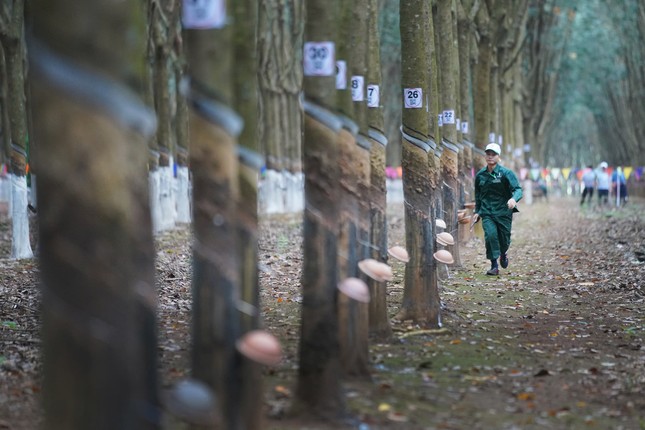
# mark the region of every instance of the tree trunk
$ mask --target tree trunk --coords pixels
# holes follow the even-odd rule
[[[459,207],[460,191],[461,187],[458,179],[459,149],[457,145],[457,137],[455,113],[457,104],[457,86],[455,64],[454,38],[453,33],[452,0],[437,0],[437,26],[438,40],[442,42],[439,48],[439,64],[441,81],[440,102],[440,112],[443,116],[442,137],[441,143],[444,148],[442,156],[443,199],[444,219],[450,232],[456,237],[458,229],[457,211]],[[459,240],[455,240],[454,244],[447,247],[452,254],[456,265],[460,267],[461,263],[459,252]]]
[[[388,260],[387,249],[386,188],[385,167],[385,151],[387,143],[384,126],[383,105],[380,98],[383,87],[382,83],[380,53],[380,36],[378,31],[379,9],[378,0],[369,0],[368,63],[368,68],[366,80],[368,101],[368,116],[369,134],[371,142],[370,159],[370,188],[368,194],[371,244],[372,244],[370,257],[384,263]],[[370,289],[369,318],[369,327],[370,333],[376,340],[385,341],[393,335],[387,311],[387,298],[386,283],[369,278],[367,282]]]
[[[32,258],[33,254],[29,238],[28,199],[27,181],[28,147],[27,115],[25,90],[24,47],[24,0],[14,0],[7,3],[8,12],[0,24],[0,41],[3,47],[6,69],[6,77],[9,127],[7,131],[10,135],[10,145],[11,203],[12,237],[11,258],[19,259]]]
[[[159,192],[161,216],[159,230],[167,230],[174,227],[176,215],[175,202],[173,165],[174,161],[173,114],[176,110],[175,97],[170,85],[174,83],[173,46],[174,36],[180,9],[180,4],[179,0],[152,1],[151,7],[153,44],[154,53],[153,66],[154,105],[159,122],[157,133],[157,141],[159,153]]]
[[[492,46],[490,20],[485,2],[484,1],[477,14],[477,18],[476,22],[480,37],[478,47],[478,59],[474,69],[474,83],[473,87],[474,109],[474,142],[475,146],[473,160],[474,167],[476,172],[485,167],[484,150],[488,143],[489,137],[490,105],[490,76],[492,57]]]
[[[8,91],[6,79],[3,79],[0,83],[0,164],[8,164],[8,171],[10,167],[11,142],[9,114],[8,104],[9,105]],[[4,49],[0,41],[0,75],[7,77],[7,72]]]
[[[154,131],[154,116],[122,83],[135,77],[136,61],[143,58],[143,35],[137,32],[142,14],[137,2],[103,3],[61,1],[36,1],[33,5],[34,40],[29,46],[33,86],[35,136],[39,144],[36,164],[39,174],[38,188],[43,310],[45,427],[49,429],[79,429],[96,428],[145,429],[160,428],[161,417],[157,399],[154,267],[154,248],[149,215],[146,169],[147,151],[145,141]],[[79,400],[89,407],[79,409]]]
[[[369,239],[367,221],[369,215],[365,199],[366,180],[369,175],[369,143],[367,139],[367,113],[365,99],[365,82],[367,54],[367,3],[363,0],[355,0],[342,3],[340,41],[338,48],[339,60],[346,60],[348,76],[346,88],[339,90],[339,107],[347,125],[340,134],[339,144],[340,186],[340,221],[338,249],[339,259],[339,279],[350,277],[361,277],[366,280],[366,276],[358,273],[357,262],[367,257]],[[345,375],[354,378],[369,379],[368,325],[368,308],[366,304],[349,301],[344,299],[339,301],[339,333],[341,361]]]
[[[462,137],[464,165],[463,166],[463,185],[465,193],[465,200],[470,202],[474,201],[473,166],[473,160],[472,141],[470,125],[472,124],[470,114],[472,106],[471,63],[471,41],[473,37],[472,30],[473,23],[470,18],[471,5],[469,1],[464,4],[469,9],[466,10],[461,0],[457,0],[457,19],[458,31],[457,35],[459,42],[459,97],[461,128],[460,132]]]
[[[176,25],[172,44],[174,48],[175,61],[173,61],[173,69],[175,77],[175,88],[176,110],[174,125],[174,134],[176,138],[177,191],[176,202],[177,210],[176,221],[180,223],[190,223],[192,219],[190,196],[189,151],[189,132],[188,128],[189,118],[189,110],[185,94],[181,89],[181,84],[186,74],[186,61],[181,31],[181,23],[179,20]]]
[[[303,295],[300,346],[300,362],[296,395],[295,412],[335,421],[341,419],[345,413],[345,400],[341,390],[338,329],[337,292],[338,274],[337,270],[338,194],[338,134],[342,125],[333,112],[336,103],[334,46],[336,38],[337,2],[325,0],[306,0],[307,16],[316,18],[307,21],[305,32],[305,70],[304,87],[307,103],[305,107],[304,152],[305,189],[303,273]]]
[[[148,144],[149,148],[148,162],[149,188],[151,219],[153,233],[160,232],[162,222],[160,202],[160,190],[159,147],[156,132],[149,140]],[[146,17],[146,28],[147,32],[146,47],[146,60],[144,68],[144,99],[147,105],[154,109],[155,103],[154,76],[155,52],[155,43],[154,39],[155,27],[153,23],[155,19],[157,6],[149,0],[144,2]]]
[[[193,221],[195,242],[193,252],[194,267],[193,284],[193,375],[214,389],[219,399],[219,409],[224,427],[228,429],[243,428],[241,413],[242,406],[239,402],[243,367],[243,360],[234,345],[241,334],[239,310],[240,276],[238,224],[239,174],[236,142],[242,127],[241,119],[229,107],[233,97],[232,73],[233,55],[232,26],[224,26],[225,19],[217,20],[208,28],[196,29],[184,19],[189,74],[191,78],[191,91],[189,99],[191,105],[190,126],[191,144],[190,163],[193,174]]]
[[[234,23],[235,69],[233,82],[235,90],[235,108],[243,118],[245,126],[239,138],[239,143],[243,151],[240,155],[239,176],[240,199],[237,212],[239,235],[238,239],[240,266],[240,296],[242,301],[252,305],[253,312],[240,315],[241,320],[240,335],[259,328],[259,310],[260,306],[258,268],[258,192],[257,187],[259,172],[264,163],[258,151],[258,92],[256,35],[258,11],[257,2],[252,0],[236,0],[233,10]],[[261,429],[263,397],[261,370],[260,365],[245,358],[237,375],[240,393],[238,398],[241,429]]]
[[[429,221],[434,235],[431,239],[432,248],[430,252],[434,252],[437,247],[435,238],[438,231],[436,227],[436,218],[444,219],[443,206],[441,160],[443,149],[441,144],[442,132],[438,122],[440,100],[439,91],[439,69],[437,60],[438,52],[435,35],[435,26],[432,7],[428,4],[424,11],[425,32],[427,63],[427,68],[430,72],[427,78],[429,91],[427,99],[429,100],[428,115],[429,129],[432,146],[431,151],[428,156],[428,179],[430,186],[431,199],[429,210]],[[430,271],[433,275],[430,282],[431,299],[439,302],[437,265],[437,261],[433,258],[426,259]]]
[[[428,89],[428,77],[418,65],[428,63],[425,40],[417,35],[424,34],[425,21],[430,15],[427,11],[428,3],[421,0],[405,0],[400,3],[402,56],[402,84],[404,103],[402,128],[404,135],[402,152],[403,186],[405,204],[406,247],[409,251],[410,259],[406,264],[403,303],[397,319],[413,321],[424,326],[438,326],[440,305],[437,291],[431,286],[435,275],[431,262],[434,240],[430,216],[432,189],[429,171],[429,152],[433,149],[430,143],[425,95]]]
[[[266,170],[262,180],[263,210],[269,213],[297,211],[302,209],[303,204],[302,193],[302,135],[303,115],[300,97],[302,86],[302,50],[304,27],[304,2],[300,0],[268,0],[259,3],[259,19],[258,42],[260,105],[259,140],[262,152],[266,157]]]

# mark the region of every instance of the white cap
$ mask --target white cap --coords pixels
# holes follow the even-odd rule
[[[608,164],[607,163],[603,161],[603,162],[600,163],[600,168],[607,168],[608,166]]]
[[[490,150],[494,152],[499,155],[500,153],[501,155],[501,148],[499,144],[495,143],[490,143],[486,146],[485,151],[486,151]]]

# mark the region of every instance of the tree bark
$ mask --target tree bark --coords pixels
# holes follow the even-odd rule
[[[304,28],[304,6],[301,0],[268,0],[259,3],[258,51],[260,106],[259,141],[262,146],[262,153],[266,155],[266,168],[278,171],[289,171],[295,173],[302,171],[302,127],[303,115],[299,99],[302,82],[302,43]]]
[[[11,258],[21,259],[33,257],[29,236],[29,222],[27,210],[27,171],[29,147],[28,140],[27,110],[26,106],[24,54],[25,50],[24,29],[24,0],[19,0],[8,1],[2,13],[0,24],[0,41],[3,47],[5,64],[7,93],[7,108],[9,124],[7,131],[10,136],[10,147],[11,199],[12,240],[11,253]]]
[[[369,0],[368,62],[368,68],[366,80],[368,94],[372,90],[372,97],[379,95],[379,103],[368,108],[368,122],[371,145],[370,156],[370,188],[368,194],[371,244],[372,244],[370,257],[384,263],[388,260],[387,248],[386,189],[385,166],[385,158],[387,139],[384,128],[383,105],[380,99],[383,90],[381,70],[380,51],[380,36],[378,30],[378,24],[380,13],[379,0]],[[387,296],[386,283],[369,278],[367,282],[370,289],[369,318],[369,327],[370,333],[375,339],[383,341],[388,339],[393,335],[387,311]]]
[[[470,113],[473,106],[472,89],[471,42],[473,38],[473,29],[474,23],[470,20],[471,1],[462,2],[462,0],[457,0],[456,4],[457,8],[457,23],[458,33],[457,33],[459,49],[459,97],[461,128],[461,133],[463,145],[463,157],[464,161],[463,170],[463,185],[465,192],[465,201],[474,201],[473,168],[473,158],[471,130],[472,120],[471,122]],[[463,7],[468,7],[468,11]]]
[[[337,269],[338,199],[338,134],[342,125],[334,113],[336,103],[335,72],[323,67],[319,75],[305,73],[304,88],[307,102],[304,129],[305,206],[303,227],[305,240],[304,247],[302,320],[300,342],[300,362],[294,412],[301,415],[308,415],[333,421],[341,420],[345,414],[345,400],[341,390],[338,329],[337,292],[338,273]],[[336,44],[337,1],[319,0],[306,0],[307,16],[316,18],[307,20],[305,31],[305,42],[334,44],[320,47],[315,51],[327,60],[331,53],[328,48]],[[335,55],[331,64],[333,70]]]
[[[193,249],[194,270],[193,281],[193,358],[192,368],[194,376],[208,384],[217,393],[222,421],[226,429],[243,429],[240,399],[240,384],[243,360],[235,346],[237,339],[242,335],[238,308],[240,293],[240,274],[238,225],[239,173],[236,142],[242,127],[240,119],[230,107],[233,99],[233,43],[231,25],[206,29],[185,29],[188,69],[191,79],[191,110],[189,131],[191,136],[190,164],[193,174],[193,220],[195,242]],[[228,2],[226,10],[230,12],[232,3]]]
[[[256,35],[258,12],[258,2],[251,0],[237,0],[234,5],[233,14],[234,22],[235,70],[233,82],[235,90],[235,107],[242,117],[245,126],[239,138],[239,143],[244,150],[240,157],[239,174],[240,199],[237,212],[239,237],[238,238],[240,269],[240,297],[243,302],[251,304],[255,311],[249,314],[240,314],[241,322],[240,333],[243,334],[259,328],[260,322],[259,310],[260,306],[258,269],[258,192],[257,187],[259,172],[263,165],[262,158],[258,152],[258,72]],[[252,430],[261,428],[262,418],[262,382],[260,365],[245,358],[237,375],[240,393],[238,399],[241,428]]]
[[[137,60],[143,58],[143,32],[138,33],[141,11],[136,2],[104,3],[103,2],[37,1],[32,5],[34,37],[29,46],[33,84],[35,138],[40,142],[35,163],[39,173],[38,190],[39,197],[40,257],[43,295],[44,401],[46,429],[124,428],[159,429],[162,421],[157,398],[154,250],[149,214],[146,169],[147,150],[145,140],[154,130],[154,116],[124,85],[136,75]],[[61,74],[73,80],[73,84],[59,78]],[[79,398],[89,407],[78,408]]]
[[[474,69],[474,86],[473,90],[474,106],[474,140],[475,147],[473,159],[475,173],[485,166],[484,149],[488,143],[489,137],[490,105],[490,79],[492,55],[491,25],[487,7],[484,1],[476,16],[476,23],[479,34],[478,52],[477,63]]]
[[[452,7],[452,0],[437,0],[437,17],[438,39],[441,44],[439,48],[439,64],[441,80],[440,103],[440,112],[443,113],[442,142],[444,148],[442,156],[442,177],[444,182],[443,191],[443,208],[448,231],[456,235],[458,228],[457,211],[459,207],[460,191],[461,187],[458,179],[459,169],[459,149],[457,145],[456,119],[455,115],[457,103],[457,88],[455,64],[456,64],[454,45]],[[448,249],[452,254],[456,265],[460,267],[461,263],[459,252],[459,240],[455,240],[454,245],[449,245]]]
[[[345,9],[340,41],[338,51],[347,60],[348,80],[348,89],[339,91],[341,113],[349,116],[349,121],[357,121],[341,132],[339,143],[340,187],[341,198],[340,202],[339,257],[339,278],[360,277],[367,281],[367,276],[359,273],[357,266],[358,261],[368,257],[369,238],[367,221],[369,215],[365,198],[369,179],[369,142],[367,136],[367,114],[365,96],[365,83],[367,52],[367,30],[368,7],[366,0],[355,0],[342,3]],[[369,379],[368,322],[368,305],[348,300],[339,300],[339,318],[341,363],[346,376],[359,379]]]
[[[404,293],[402,307],[396,319],[411,320],[425,326],[439,326],[439,305],[438,292],[431,287],[435,275],[431,263],[434,240],[433,234],[434,228],[430,221],[431,194],[432,190],[430,181],[428,153],[432,150],[429,139],[429,123],[425,106],[425,94],[414,94],[415,89],[420,87],[424,93],[428,90],[428,78],[419,64],[428,64],[425,42],[419,35],[424,34],[424,18],[430,16],[427,11],[428,3],[421,0],[405,0],[400,3],[402,56],[402,86],[404,98],[421,99],[421,108],[403,108],[403,129],[404,134],[402,155],[403,177],[403,186],[405,206],[406,247],[409,251],[410,261],[406,263]]]

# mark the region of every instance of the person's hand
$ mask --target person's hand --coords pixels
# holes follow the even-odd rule
[[[507,203],[507,205],[509,209],[513,209],[517,206],[517,202],[512,198],[510,198]]]

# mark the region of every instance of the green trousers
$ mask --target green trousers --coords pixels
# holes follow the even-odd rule
[[[482,219],[482,223],[485,237],[486,255],[487,259],[491,260],[499,258],[502,254],[506,253],[510,245],[511,241],[512,213],[507,214],[509,215],[485,216]]]

